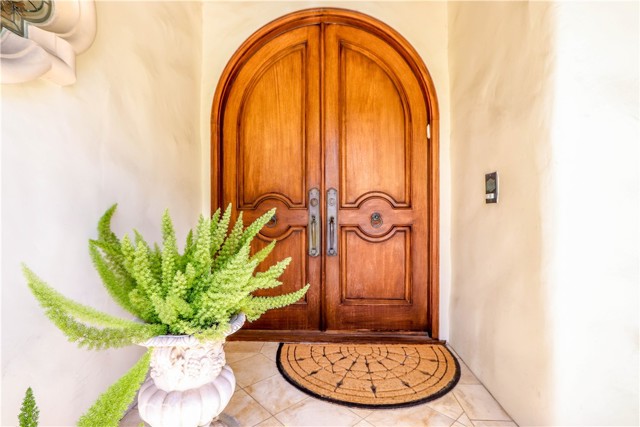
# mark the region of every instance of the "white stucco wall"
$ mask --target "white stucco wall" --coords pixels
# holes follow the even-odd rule
[[[470,3],[451,3],[449,7],[451,109],[452,125],[452,265],[451,344],[470,367],[516,421],[522,425],[549,425],[551,355],[550,340],[545,331],[549,329],[547,286],[544,270],[542,225],[546,198],[543,186],[548,175],[551,125],[553,17],[549,3]],[[499,171],[499,204],[484,204],[484,174]]]
[[[136,227],[145,235],[157,236],[160,213],[170,207],[181,238],[199,211],[209,212],[209,125],[212,99],[219,77],[229,58],[245,39],[264,24],[288,12],[316,6],[344,7],[372,15],[398,30],[420,53],[434,80],[440,105],[441,233],[441,337],[449,340],[466,362],[520,425],[638,425],[638,224],[639,212],[638,139],[638,3],[571,3],[317,2],[98,2],[98,7],[98,36],[93,46],[78,58],[78,83],[64,88],[45,82],[2,87],[1,312],[2,425],[14,425],[25,388],[32,385],[41,411],[41,426],[71,425],[108,386],[132,365],[142,351],[132,348],[96,352],[78,349],[48,322],[27,289],[18,267],[23,261],[64,294],[113,313],[121,313],[102,288],[87,253],[87,238],[94,236],[97,218],[113,202],[121,203],[114,224],[120,235]],[[500,204],[484,205],[483,174],[497,169],[500,175]]]
[[[136,228],[153,240],[159,239],[159,221],[164,208],[170,208],[181,239],[200,213],[200,185],[199,94],[201,63],[201,3],[168,2],[102,2],[97,3],[98,35],[92,47],[77,59],[78,83],[65,88],[43,81],[2,87],[2,295],[1,334],[2,344],[2,425],[16,425],[21,400],[27,387],[32,386],[39,406],[41,426],[71,426],[107,387],[134,364],[142,350],[133,347],[104,351],[77,349],[47,319],[31,295],[19,270],[23,261],[65,295],[115,314],[122,313],[106,294],[88,256],[87,240],[94,236],[98,217],[114,202],[120,203],[114,224],[119,235]]]
[[[449,82],[447,52],[448,39],[447,26],[447,5],[443,2],[338,2],[334,1],[280,2],[256,2],[225,1],[221,2],[206,2],[203,6],[203,39],[201,133],[203,150],[202,159],[202,180],[204,184],[202,191],[203,208],[207,211],[210,204],[210,118],[213,98],[219,78],[232,55],[251,34],[269,22],[291,12],[316,7],[339,7],[358,11],[383,21],[404,36],[413,46],[423,59],[435,84],[440,110],[440,205],[440,338],[447,339],[449,334],[449,300],[451,267],[450,246],[450,178],[449,137]]]
[[[554,217],[549,231],[552,263],[549,308],[553,316],[553,327],[549,334],[554,338],[555,424],[580,426],[593,425],[640,425],[639,359],[640,219],[640,94],[639,90],[640,6],[638,2],[601,2],[569,3],[559,2],[556,7],[556,71],[552,137],[552,210]]]
[[[451,3],[449,9],[450,48],[452,195],[452,269],[451,344],[519,425],[638,425],[638,217],[638,140],[638,4],[609,2],[489,3]],[[483,174],[495,170],[500,174],[500,204],[483,204]]]

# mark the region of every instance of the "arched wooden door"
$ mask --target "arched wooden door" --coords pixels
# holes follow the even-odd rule
[[[234,55],[220,80],[212,109],[212,209],[231,203],[249,222],[276,206],[277,217],[260,235],[256,250],[275,238],[279,242],[267,264],[289,256],[294,259],[282,278],[284,285],[269,294],[295,290],[307,283],[312,285],[305,299],[289,307],[268,313],[248,327],[250,337],[317,339],[398,336],[437,337],[438,318],[437,163],[437,106],[434,88],[426,68],[408,42],[385,24],[359,13],[337,9],[313,9],[294,13],[272,22],[251,36]]]

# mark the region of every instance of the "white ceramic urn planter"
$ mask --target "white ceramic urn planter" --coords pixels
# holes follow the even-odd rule
[[[202,342],[190,335],[165,335],[152,338],[140,345],[153,348],[150,375],[140,389],[138,396],[138,408],[141,418],[153,427],[189,427],[208,426],[226,407],[235,389],[235,378],[232,370],[226,363],[223,345],[225,340]],[[241,314],[231,320],[227,336],[239,330],[245,322],[245,316]]]

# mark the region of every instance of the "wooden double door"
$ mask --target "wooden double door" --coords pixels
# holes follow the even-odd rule
[[[303,300],[286,308],[271,311],[246,328],[275,331],[325,331],[331,333],[389,332],[394,333],[418,332],[437,336],[437,295],[435,213],[437,173],[433,141],[428,134],[428,126],[433,127],[435,96],[424,83],[428,75],[416,62],[417,56],[405,40],[376,20],[348,11],[320,9],[300,12],[283,18],[256,32],[234,56],[221,79],[213,108],[213,208],[232,203],[248,223],[275,206],[277,214],[260,233],[254,251],[275,239],[278,243],[265,266],[289,256],[293,260],[282,277],[283,286],[260,294],[272,295],[293,291],[309,283],[311,287]]]

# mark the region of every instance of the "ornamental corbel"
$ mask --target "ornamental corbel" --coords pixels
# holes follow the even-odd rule
[[[77,56],[89,48],[95,39],[96,31],[96,13],[94,0],[66,0],[58,1],[50,0],[12,1],[2,0],[1,18],[2,26],[0,37],[0,82],[12,84],[26,82],[39,78],[44,78],[60,85],[70,85],[76,81],[75,61]]]

